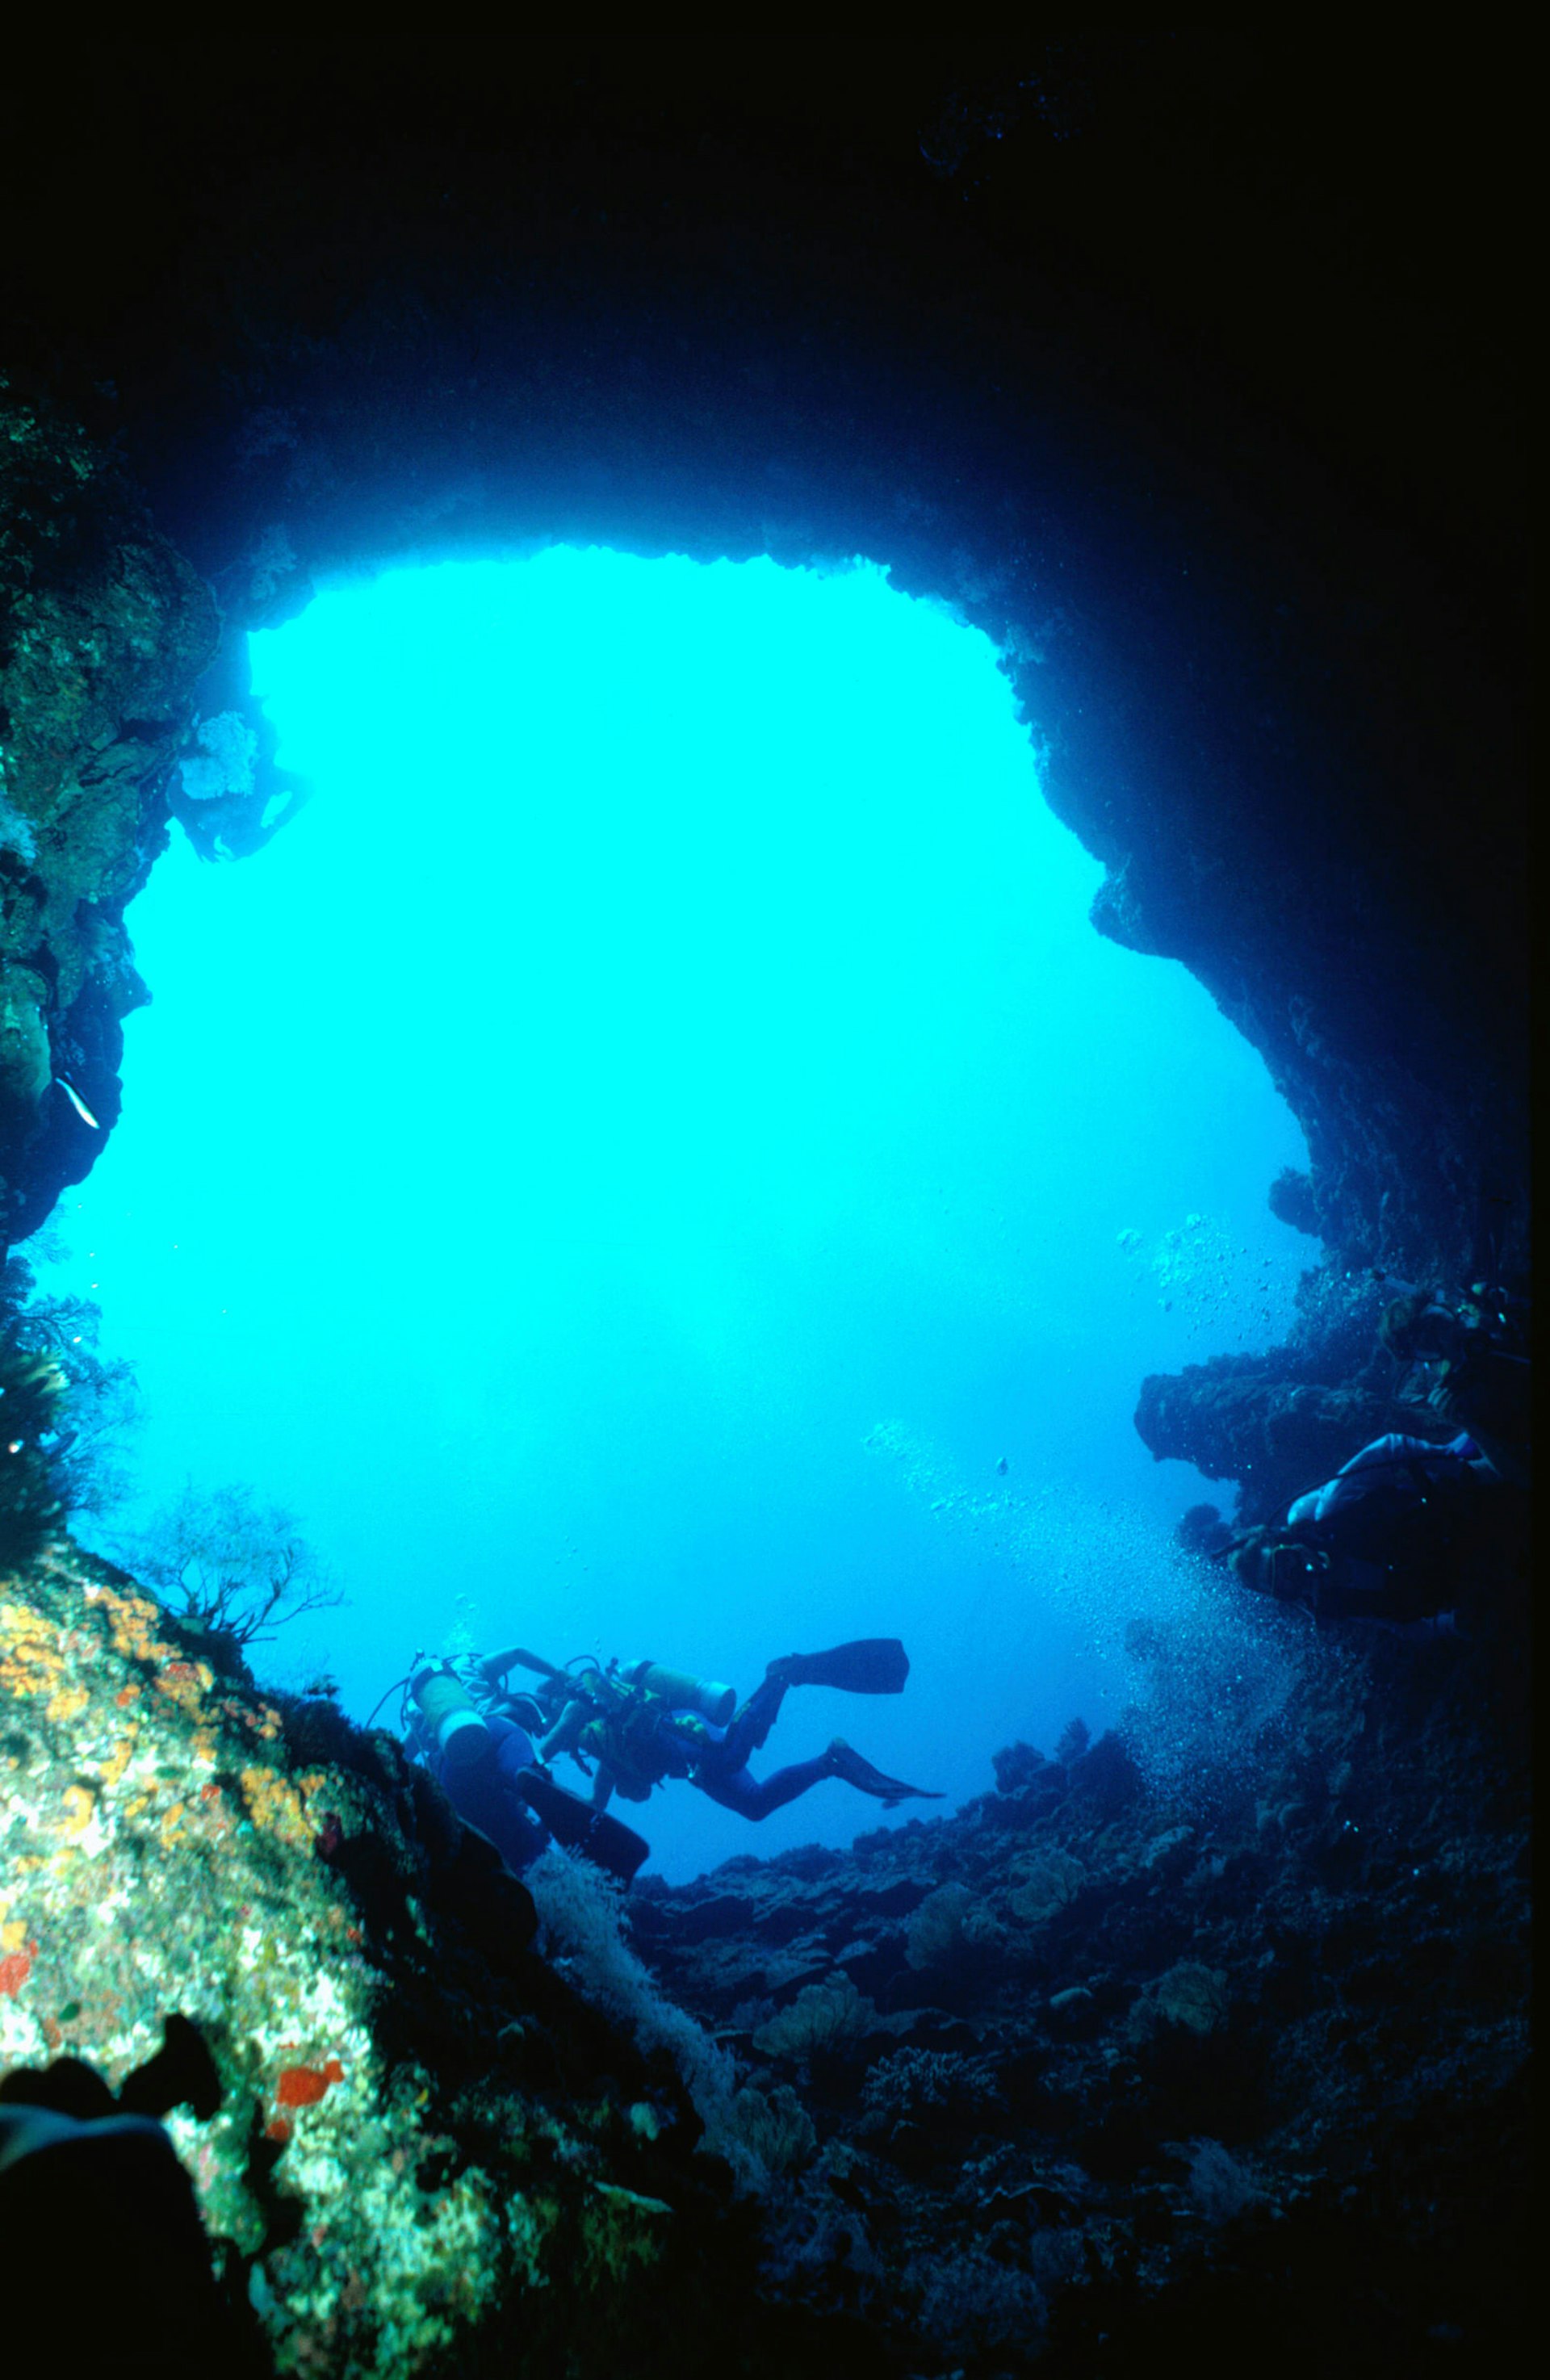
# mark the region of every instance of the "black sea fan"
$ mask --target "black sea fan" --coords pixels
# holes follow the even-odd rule
[[[18,1345],[8,1334],[0,1341],[0,1568],[14,1569],[25,1562],[63,1520],[63,1506],[54,1477],[55,1464],[51,1451],[42,1442],[54,1433],[67,1382],[53,1357]]]

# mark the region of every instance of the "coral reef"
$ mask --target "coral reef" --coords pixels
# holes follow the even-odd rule
[[[518,2349],[538,2373],[723,2369],[732,2339],[748,2373],[1125,2372],[1187,2313],[1197,2368],[1355,2369],[1345,2349],[1381,2334],[1422,2368],[1438,2338],[1493,2354],[1510,2318],[1526,2059],[1527,1843],[1520,1710],[1487,1646],[1341,1648],[1304,1636],[1276,1705],[1140,1706],[1121,1737],[1066,1730],[1060,1761],[1021,1746],[997,1760],[998,1787],[955,1815],[864,1835],[853,1851],[741,1857],[689,1888],[648,1879],[630,1896],[551,1852],[525,1891],[382,1734],[362,1735],[329,1701],[263,1693],[121,1572],[54,1540],[0,1587],[0,2063],[14,2069],[81,2057],[113,2081],[152,2056],[167,2018],[196,2023],[214,2063],[210,2098],[167,2118],[226,2289],[252,2311],[281,2374],[494,2373]]]
[[[155,2051],[166,2016],[191,2019],[212,2052],[220,2106],[167,2119],[221,2265],[260,2316],[281,2374],[463,2374],[505,2368],[519,2338],[528,2370],[613,2371],[629,2335],[633,2370],[684,2369],[654,2361],[665,2298],[705,2335],[722,2334],[755,2276],[729,2166],[698,2147],[704,2131],[673,2058],[692,2040],[732,2070],[688,2014],[671,2010],[639,2047],[532,1950],[535,1904],[386,1737],[354,1730],[333,1706],[260,1694],[238,1663],[217,1673],[191,1633],[121,1572],[57,1541],[0,1580],[0,2070],[82,2058],[113,2082]],[[780,2091],[745,2093],[727,2136],[786,2168],[805,2154],[805,2120]]]
[[[667,1989],[726,2040],[755,2085],[790,2076],[816,2127],[817,2153],[785,2179],[767,2246],[766,2289],[817,2308],[865,2307],[908,2372],[1106,2374],[1155,2369],[1159,2344],[1185,2340],[1195,2371],[1358,2372],[1380,2338],[1401,2369],[1493,2359],[1520,2313],[1527,2066],[1528,1844],[1521,1703],[1484,1649],[1345,1648],[1305,1641],[1289,1696],[1272,1717],[1192,1710],[1195,1791],[1155,1757],[1146,1718],[1059,1764],[1020,1748],[997,1759],[998,1789],[954,1815],[862,1837],[848,1860],[810,1854],[732,1862],[690,1888],[648,1884],[630,1910],[632,1934]],[[848,1989],[866,2028],[847,2056],[793,2063],[823,1996]],[[749,2030],[745,2010],[758,1993],[781,2012]]]

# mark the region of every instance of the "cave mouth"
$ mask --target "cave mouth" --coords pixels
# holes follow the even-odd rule
[[[746,1685],[773,1653],[857,1633],[902,1633],[915,1662],[909,1694],[865,1715],[868,1754],[961,1797],[984,1789],[998,1744],[1118,1715],[1124,1621],[1156,1591],[1170,1522],[1207,1489],[1187,1464],[1154,1464],[1130,1424],[1142,1373],[1279,1337],[1308,1245],[1265,1209],[1267,1183],[1307,1152],[1263,1064],[1181,965],[1119,948],[1087,920],[1103,871],[1040,799],[1034,747],[990,638],[866,565],[801,568],[553,546],[529,557],[388,568],[324,591],[285,626],[253,638],[254,689],[314,796],[260,853],[212,871],[180,837],[127,919],[155,1004],[128,1024],[124,1119],[65,1218],[115,1346],[137,1361],[151,1403],[142,1473],[147,1500],[196,1480],[249,1479],[296,1508],[355,1607],[276,1652],[333,1670],[361,1717],[417,1645],[536,1637],[551,1654],[655,1652]],[[659,1862],[684,1874],[751,1843],[743,1821],[672,1797],[651,1813]],[[760,1828],[757,1847],[849,1839],[876,1809],[821,1794]],[[829,1695],[781,1729],[795,1757],[855,1714]]]

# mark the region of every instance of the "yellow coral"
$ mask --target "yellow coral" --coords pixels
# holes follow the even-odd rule
[[[114,1648],[122,1656],[145,1660],[162,1660],[173,1658],[174,1648],[154,1635],[153,1624],[160,1616],[159,1607],[144,1597],[121,1595],[110,1587],[88,1585],[86,1592],[89,1600],[101,1603],[107,1612]]]
[[[79,1784],[71,1784],[63,1794],[66,1832],[73,1837],[81,1834],[90,1823],[95,1808],[94,1797],[88,1789]]]
[[[102,1773],[104,1783],[114,1789],[119,1784],[129,1764],[138,1742],[139,1727],[132,1721],[115,1749],[103,1764]]]
[[[90,1695],[85,1686],[76,1684],[60,1686],[53,1693],[45,1708],[45,1716],[52,1721],[66,1721],[79,1716],[89,1706]]]
[[[306,1808],[303,1793],[315,1789],[317,1778],[302,1778],[299,1791],[271,1767],[247,1767],[240,1773],[240,1781],[248,1814],[255,1828],[295,1848],[309,1848],[318,1831]]]
[[[154,1680],[157,1690],[188,1717],[197,1720],[201,1717],[200,1705],[213,1682],[213,1673],[207,1664],[173,1660]]]
[[[39,1615],[22,1605],[0,1604],[0,1686],[16,1697],[54,1692],[63,1675],[64,1666],[61,1634]]]

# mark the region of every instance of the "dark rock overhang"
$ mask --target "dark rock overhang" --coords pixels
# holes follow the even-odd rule
[[[37,927],[62,890],[12,885],[6,1049],[12,1236],[31,1225],[101,1146],[47,1084],[42,1047],[105,1123],[115,1113],[118,1020],[138,993],[120,922],[192,762],[246,735],[241,632],[296,610],[317,582],[412,557],[518,551],[557,540],[797,563],[866,555],[993,637],[1027,714],[1051,802],[1108,868],[1096,919],[1129,947],[1181,958],[1264,1055],[1310,1138],[1313,1220],[1343,1261],[1420,1272],[1479,1263],[1484,1212],[1504,1269],[1526,1244],[1521,786],[1513,706],[1520,630],[1502,441],[1460,454],[1507,396],[1504,369],[1447,350],[1479,338],[1511,262],[1462,278],[1471,210],[1491,207],[1492,183],[1441,201],[1374,56],[1348,55],[1343,90],[1319,95],[1276,39],[1233,53],[1193,34],[1042,52],[1032,74],[959,83],[909,65],[722,91],[672,71],[557,78],[544,60],[515,84],[379,50],[356,81],[325,58],[309,79],[247,58],[238,82],[143,71],[130,89],[87,71],[79,143],[42,176],[39,255],[21,267],[17,398],[54,397],[116,450],[175,551],[139,540],[184,608],[155,618],[166,670],[152,699],[98,674],[91,720],[53,721],[24,808],[67,843],[103,750],[114,757],[114,863],[69,893],[59,936]],[[101,590],[80,552],[130,551],[79,492],[81,535],[41,558],[26,594],[96,617]],[[1209,296],[1167,251],[1168,225],[1199,243]],[[1298,214],[1314,186],[1345,215],[1337,239]],[[1255,176],[1251,135],[1222,132],[1248,106],[1270,147]],[[1406,230],[1431,242],[1435,277],[1412,280]],[[187,563],[215,590],[222,642],[205,618]],[[230,804],[225,850],[260,829]],[[247,792],[276,791],[258,749]],[[1278,344],[1277,302],[1304,310]]]

